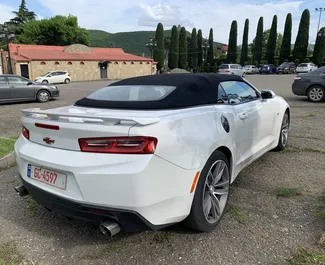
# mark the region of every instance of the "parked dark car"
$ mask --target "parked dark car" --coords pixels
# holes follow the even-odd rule
[[[283,63],[277,68],[276,73],[279,74],[287,74],[291,73],[291,74],[296,72],[296,67],[295,63],[291,62],[287,62]]]
[[[259,74],[271,74],[276,73],[276,66],[275,66],[272,64],[264,64],[263,66],[262,64],[259,70]]]
[[[292,85],[292,90],[295,95],[302,96],[307,96],[309,101],[316,102],[318,102],[325,101],[325,66],[312,71],[313,72],[299,74],[296,76],[294,81]]]
[[[42,103],[48,102],[51,98],[59,97],[60,93],[59,89],[55,86],[50,84],[37,83],[25,78],[18,75],[0,75],[0,103],[6,102],[27,101],[32,101],[36,100]]]

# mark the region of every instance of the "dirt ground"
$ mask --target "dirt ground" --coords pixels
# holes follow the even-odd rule
[[[264,265],[287,264],[286,260],[294,254],[296,249],[302,247],[316,251],[322,251],[321,246],[316,244],[324,231],[324,221],[317,215],[317,206],[325,189],[324,183],[325,171],[325,103],[311,103],[302,98],[296,97],[291,93],[292,75],[281,76],[251,76],[247,78],[259,88],[272,89],[287,100],[292,107],[291,128],[289,147],[285,152],[269,152],[242,172],[233,185],[228,209],[218,228],[212,233],[197,233],[187,230],[180,224],[158,232],[146,232],[135,234],[120,234],[112,239],[107,238],[100,233],[97,228],[78,221],[70,221],[37,205],[27,197],[19,198],[12,188],[19,183],[17,169],[13,167],[0,173],[0,264],[94,264],[194,264],[251,265],[260,264]],[[13,104],[0,106],[0,114],[1,134],[11,136],[19,133],[19,108],[25,108],[29,104]],[[71,84],[71,89],[65,86],[67,98],[49,104],[70,104],[82,94],[87,94],[102,84],[83,83],[77,94],[77,84]],[[325,260],[313,253],[312,260],[318,259],[318,263],[294,263],[290,264],[325,264]],[[10,125],[6,125],[10,117],[14,117]],[[2,115],[3,111],[11,116]]]

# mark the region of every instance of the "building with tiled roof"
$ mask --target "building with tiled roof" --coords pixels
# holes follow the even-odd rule
[[[75,44],[68,46],[54,46],[34,45],[14,44],[10,43],[9,46],[11,61],[11,65],[14,73],[28,78],[32,80],[39,76],[48,72],[57,70],[68,71],[73,81],[81,81],[105,79],[109,79],[114,80],[137,76],[155,74],[156,64],[151,58],[147,58],[126,53],[120,48],[94,48],[79,44]],[[8,56],[6,55],[5,61],[9,64]],[[6,71],[10,69],[7,64]]]

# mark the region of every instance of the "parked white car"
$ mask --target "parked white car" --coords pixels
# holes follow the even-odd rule
[[[44,83],[53,83],[51,84],[62,83],[68,84],[71,82],[71,78],[70,74],[66,71],[51,71],[38,77],[34,80],[35,82]]]
[[[317,69],[318,68],[315,64],[311,63],[302,63],[298,65],[296,69],[296,73],[307,73]]]
[[[132,78],[119,81],[97,91],[69,106],[46,110],[34,109],[22,110],[22,133],[15,145],[15,152],[19,173],[23,184],[15,189],[22,196],[29,194],[40,204],[71,218],[76,218],[98,224],[102,232],[112,236],[120,231],[131,232],[150,229],[155,230],[183,221],[190,227],[199,231],[212,231],[217,225],[224,212],[228,201],[230,185],[244,168],[270,150],[284,150],[287,144],[290,121],[290,110],[287,102],[270,90],[260,91],[245,79],[236,75],[200,74],[175,74],[173,75],[156,75]]]
[[[245,65],[244,68],[245,73],[248,74],[256,74],[260,71],[259,70],[256,66],[252,65]]]
[[[245,71],[243,67],[241,65],[237,64],[222,64],[219,66],[218,73],[221,74],[228,74],[237,75],[243,77],[245,76]]]

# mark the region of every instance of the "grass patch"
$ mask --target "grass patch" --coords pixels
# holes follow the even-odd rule
[[[308,152],[319,153],[324,154],[325,152],[325,150],[321,149],[317,149],[305,147],[297,147],[289,146],[283,151],[286,152]]]
[[[23,259],[23,257],[21,253],[19,252],[16,244],[12,242],[8,242],[10,243],[1,244],[0,247],[0,265],[17,265],[21,263]]]
[[[31,216],[35,216],[38,206],[37,202],[32,198],[32,197],[29,196],[25,197],[25,199],[27,203],[27,207],[29,210]]]
[[[299,193],[297,188],[278,187],[277,190],[277,197],[286,197],[284,198],[292,197],[300,195],[300,193]]]
[[[300,248],[295,251],[290,259],[288,259],[289,264],[294,265],[324,265],[325,263],[325,254],[318,251],[313,250],[304,248]]]
[[[315,117],[317,115],[313,114],[309,114],[304,117],[306,118],[311,117]]]
[[[170,237],[171,233],[164,231],[158,231],[153,233],[153,241],[157,243],[162,243],[169,242]]]
[[[320,197],[318,202],[314,207],[312,211],[312,214],[317,217],[320,217],[325,223],[325,191]]]
[[[249,216],[248,212],[237,207],[231,206],[229,206],[227,212],[225,212],[238,222],[245,225],[246,224],[247,224],[249,220]]]
[[[323,233],[323,234],[319,240],[318,243],[319,246],[325,249],[325,233]]]
[[[14,145],[16,140],[15,139],[5,138],[0,138],[0,158],[4,157],[6,155],[14,150]]]

